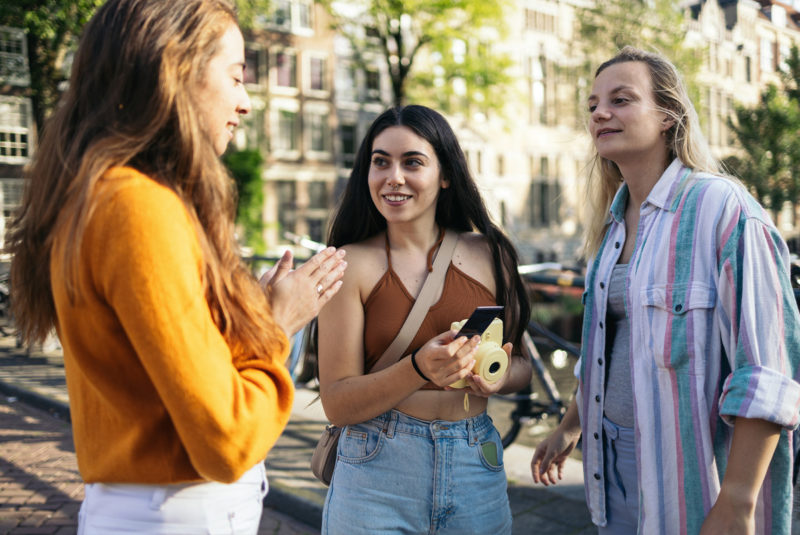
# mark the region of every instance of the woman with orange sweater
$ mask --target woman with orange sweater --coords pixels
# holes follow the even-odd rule
[[[219,159],[250,102],[243,86],[244,46],[232,6],[225,0],[111,0],[100,8],[86,29],[74,61],[69,89],[47,124],[30,173],[22,207],[8,234],[15,318],[23,336],[30,342],[42,339],[55,327],[63,345],[77,459],[87,489],[79,520],[81,533],[138,532],[256,533],[266,487],[263,460],[285,426],[293,401],[293,384],[283,364],[287,353],[288,337],[313,318],[340,287],[344,267],[343,254],[330,247],[293,272],[289,254],[258,285],[239,258],[233,232],[233,184]]]

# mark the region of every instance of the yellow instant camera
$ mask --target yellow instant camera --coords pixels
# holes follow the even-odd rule
[[[473,367],[473,373],[479,375],[490,384],[498,381],[506,372],[508,365],[508,356],[502,348],[503,330],[503,323],[501,319],[495,318],[481,336],[481,341],[478,346],[475,358],[476,362]],[[465,379],[461,379],[448,386],[455,388],[465,388],[467,385]],[[467,320],[452,323],[451,329],[459,330]]]

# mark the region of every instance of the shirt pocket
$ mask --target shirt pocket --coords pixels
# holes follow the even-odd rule
[[[717,294],[714,287],[703,282],[687,282],[689,283],[655,285],[649,286],[640,292],[639,296],[643,317],[634,320],[638,325],[638,340],[634,339],[633,355],[635,360],[637,354],[643,350],[646,356],[650,357],[658,368],[694,375],[704,375],[705,361],[709,338],[713,331],[714,308],[717,300]]]

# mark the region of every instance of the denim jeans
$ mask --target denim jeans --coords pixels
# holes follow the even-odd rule
[[[85,485],[85,497],[80,509],[78,535],[96,535],[112,533],[141,533],[165,535],[192,534],[256,534],[263,510],[263,500],[268,490],[264,464],[260,463],[247,472],[235,483],[225,484],[216,482],[164,485],[116,484],[93,483]]]
[[[639,507],[639,493],[634,428],[620,427],[604,417],[603,425],[604,429],[604,441],[605,471],[607,510],[607,525],[598,529],[599,535],[636,535],[638,527]]]
[[[323,511],[322,531],[323,535],[389,533],[486,534],[499,535],[511,533],[511,512],[509,506],[501,440],[489,417],[484,413],[475,417],[458,421],[424,421],[393,410],[366,422],[345,427],[339,441],[337,462]]]

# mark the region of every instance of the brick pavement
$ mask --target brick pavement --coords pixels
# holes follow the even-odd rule
[[[77,533],[77,516],[83,496],[83,484],[77,469],[70,427],[66,421],[14,399],[4,397],[0,403],[0,506],[0,534],[20,535],[27,534],[48,534],[65,535]],[[259,535],[311,535],[319,531],[267,506],[262,517]]]
[[[75,533],[77,513],[82,496],[82,485],[76,466],[68,419],[68,403],[60,351],[33,351],[28,356],[16,349],[13,339],[0,336],[0,482],[0,534],[51,533]],[[313,447],[326,422],[320,403],[311,403],[316,393],[299,387],[289,425],[267,458],[267,469],[270,485],[259,533],[281,535],[318,535],[326,488],[313,477],[308,464]],[[513,535],[535,533],[539,535],[587,535],[597,533],[591,524],[583,497],[582,476],[579,461],[571,459],[566,481],[555,487],[533,486],[528,467],[534,446],[543,431],[529,428],[504,453],[512,513],[514,518]],[[793,535],[800,535],[800,493],[796,492]]]

